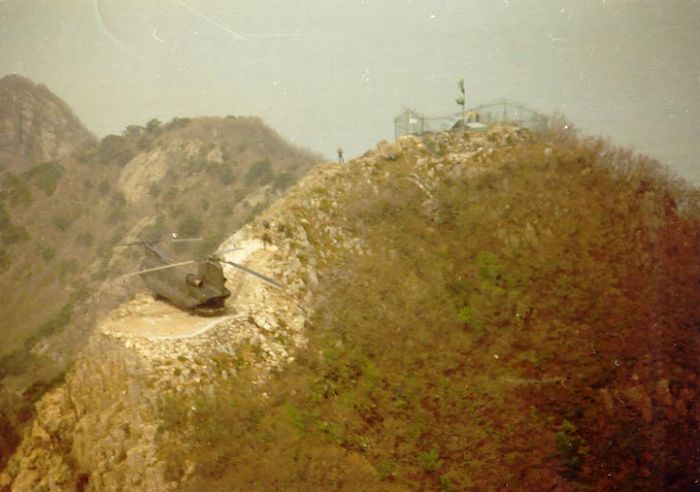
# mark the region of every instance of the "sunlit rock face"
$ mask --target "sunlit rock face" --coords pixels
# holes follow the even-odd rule
[[[96,141],[95,137],[85,127],[64,102],[44,86],[35,84],[26,78],[16,75],[8,75],[0,80],[0,155],[3,165],[14,170],[22,170],[34,164],[66,156],[84,145]]]

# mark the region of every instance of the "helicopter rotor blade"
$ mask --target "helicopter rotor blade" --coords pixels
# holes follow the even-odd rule
[[[215,252],[214,255],[217,256],[223,255],[232,252],[241,250],[244,248],[238,247],[234,248],[228,249],[227,250],[219,251]]]
[[[202,238],[196,237],[192,237],[190,238],[169,238],[150,241],[144,240],[137,241],[126,243],[117,244],[116,246],[120,247],[135,246],[141,246],[152,245],[164,242],[176,243],[185,242],[191,242],[202,241]]]
[[[167,241],[175,243],[182,242],[191,242],[202,241],[202,238],[197,237],[194,237],[190,238],[180,238],[170,239]]]
[[[151,268],[130,273],[123,275],[122,278],[124,278],[139,275],[144,273],[148,273],[167,269],[190,264],[197,263],[199,262],[196,260],[188,260],[183,262],[173,263],[169,264]]]
[[[218,260],[228,264],[243,271],[260,279],[272,285],[277,288],[283,288],[283,285],[273,279],[232,261],[224,260]]]
[[[120,247],[139,246],[144,245],[147,243],[144,241],[136,241],[138,242],[134,242],[117,244],[116,247]]]

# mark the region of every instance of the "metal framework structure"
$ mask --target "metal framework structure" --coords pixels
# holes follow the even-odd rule
[[[545,131],[548,125],[549,118],[543,114],[528,108],[516,102],[505,99],[501,99],[496,101],[468,109],[467,114],[472,115],[475,120],[490,126],[500,124],[510,124],[528,129],[537,133]],[[395,135],[396,139],[408,134],[419,135],[434,132],[445,131],[453,128],[462,118],[461,112],[443,116],[427,116],[406,107],[403,112],[394,119]]]
[[[524,106],[516,102],[505,99],[500,100],[478,106],[469,110],[479,116],[477,120],[488,125],[505,124],[509,124],[528,129],[536,133],[542,132],[547,129],[549,118],[545,115]]]
[[[394,120],[395,134],[395,138],[399,138],[404,135],[410,134],[417,135],[421,135],[427,133],[443,131],[449,130],[454,124],[456,120],[456,116],[452,115],[446,116],[427,116],[406,107],[403,112]]]

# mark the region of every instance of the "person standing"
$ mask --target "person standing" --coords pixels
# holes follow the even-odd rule
[[[338,147],[337,151],[338,159],[338,163],[340,164],[344,164],[343,149],[340,147]]]

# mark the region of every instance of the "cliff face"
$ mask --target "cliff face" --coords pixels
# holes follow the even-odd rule
[[[116,483],[126,486],[125,474],[133,476],[132,468],[141,469],[150,465],[153,459],[148,450],[152,445],[156,429],[146,424],[152,417],[153,402],[146,399],[153,396],[142,392],[142,384],[148,374],[146,363],[120,345],[104,338],[95,338],[86,350],[91,356],[79,359],[65,384],[45,395],[37,407],[37,417],[28,435],[17,453],[26,455],[7,470],[17,472],[11,490],[70,490],[86,479],[81,476],[81,468],[99,470],[101,490],[114,490]],[[159,490],[156,483],[151,490]]]
[[[4,170],[24,170],[34,164],[64,157],[81,147],[96,141],[95,136],[90,133],[64,102],[44,86],[35,84],[30,80],[18,75],[9,75],[0,79],[0,164]]]

